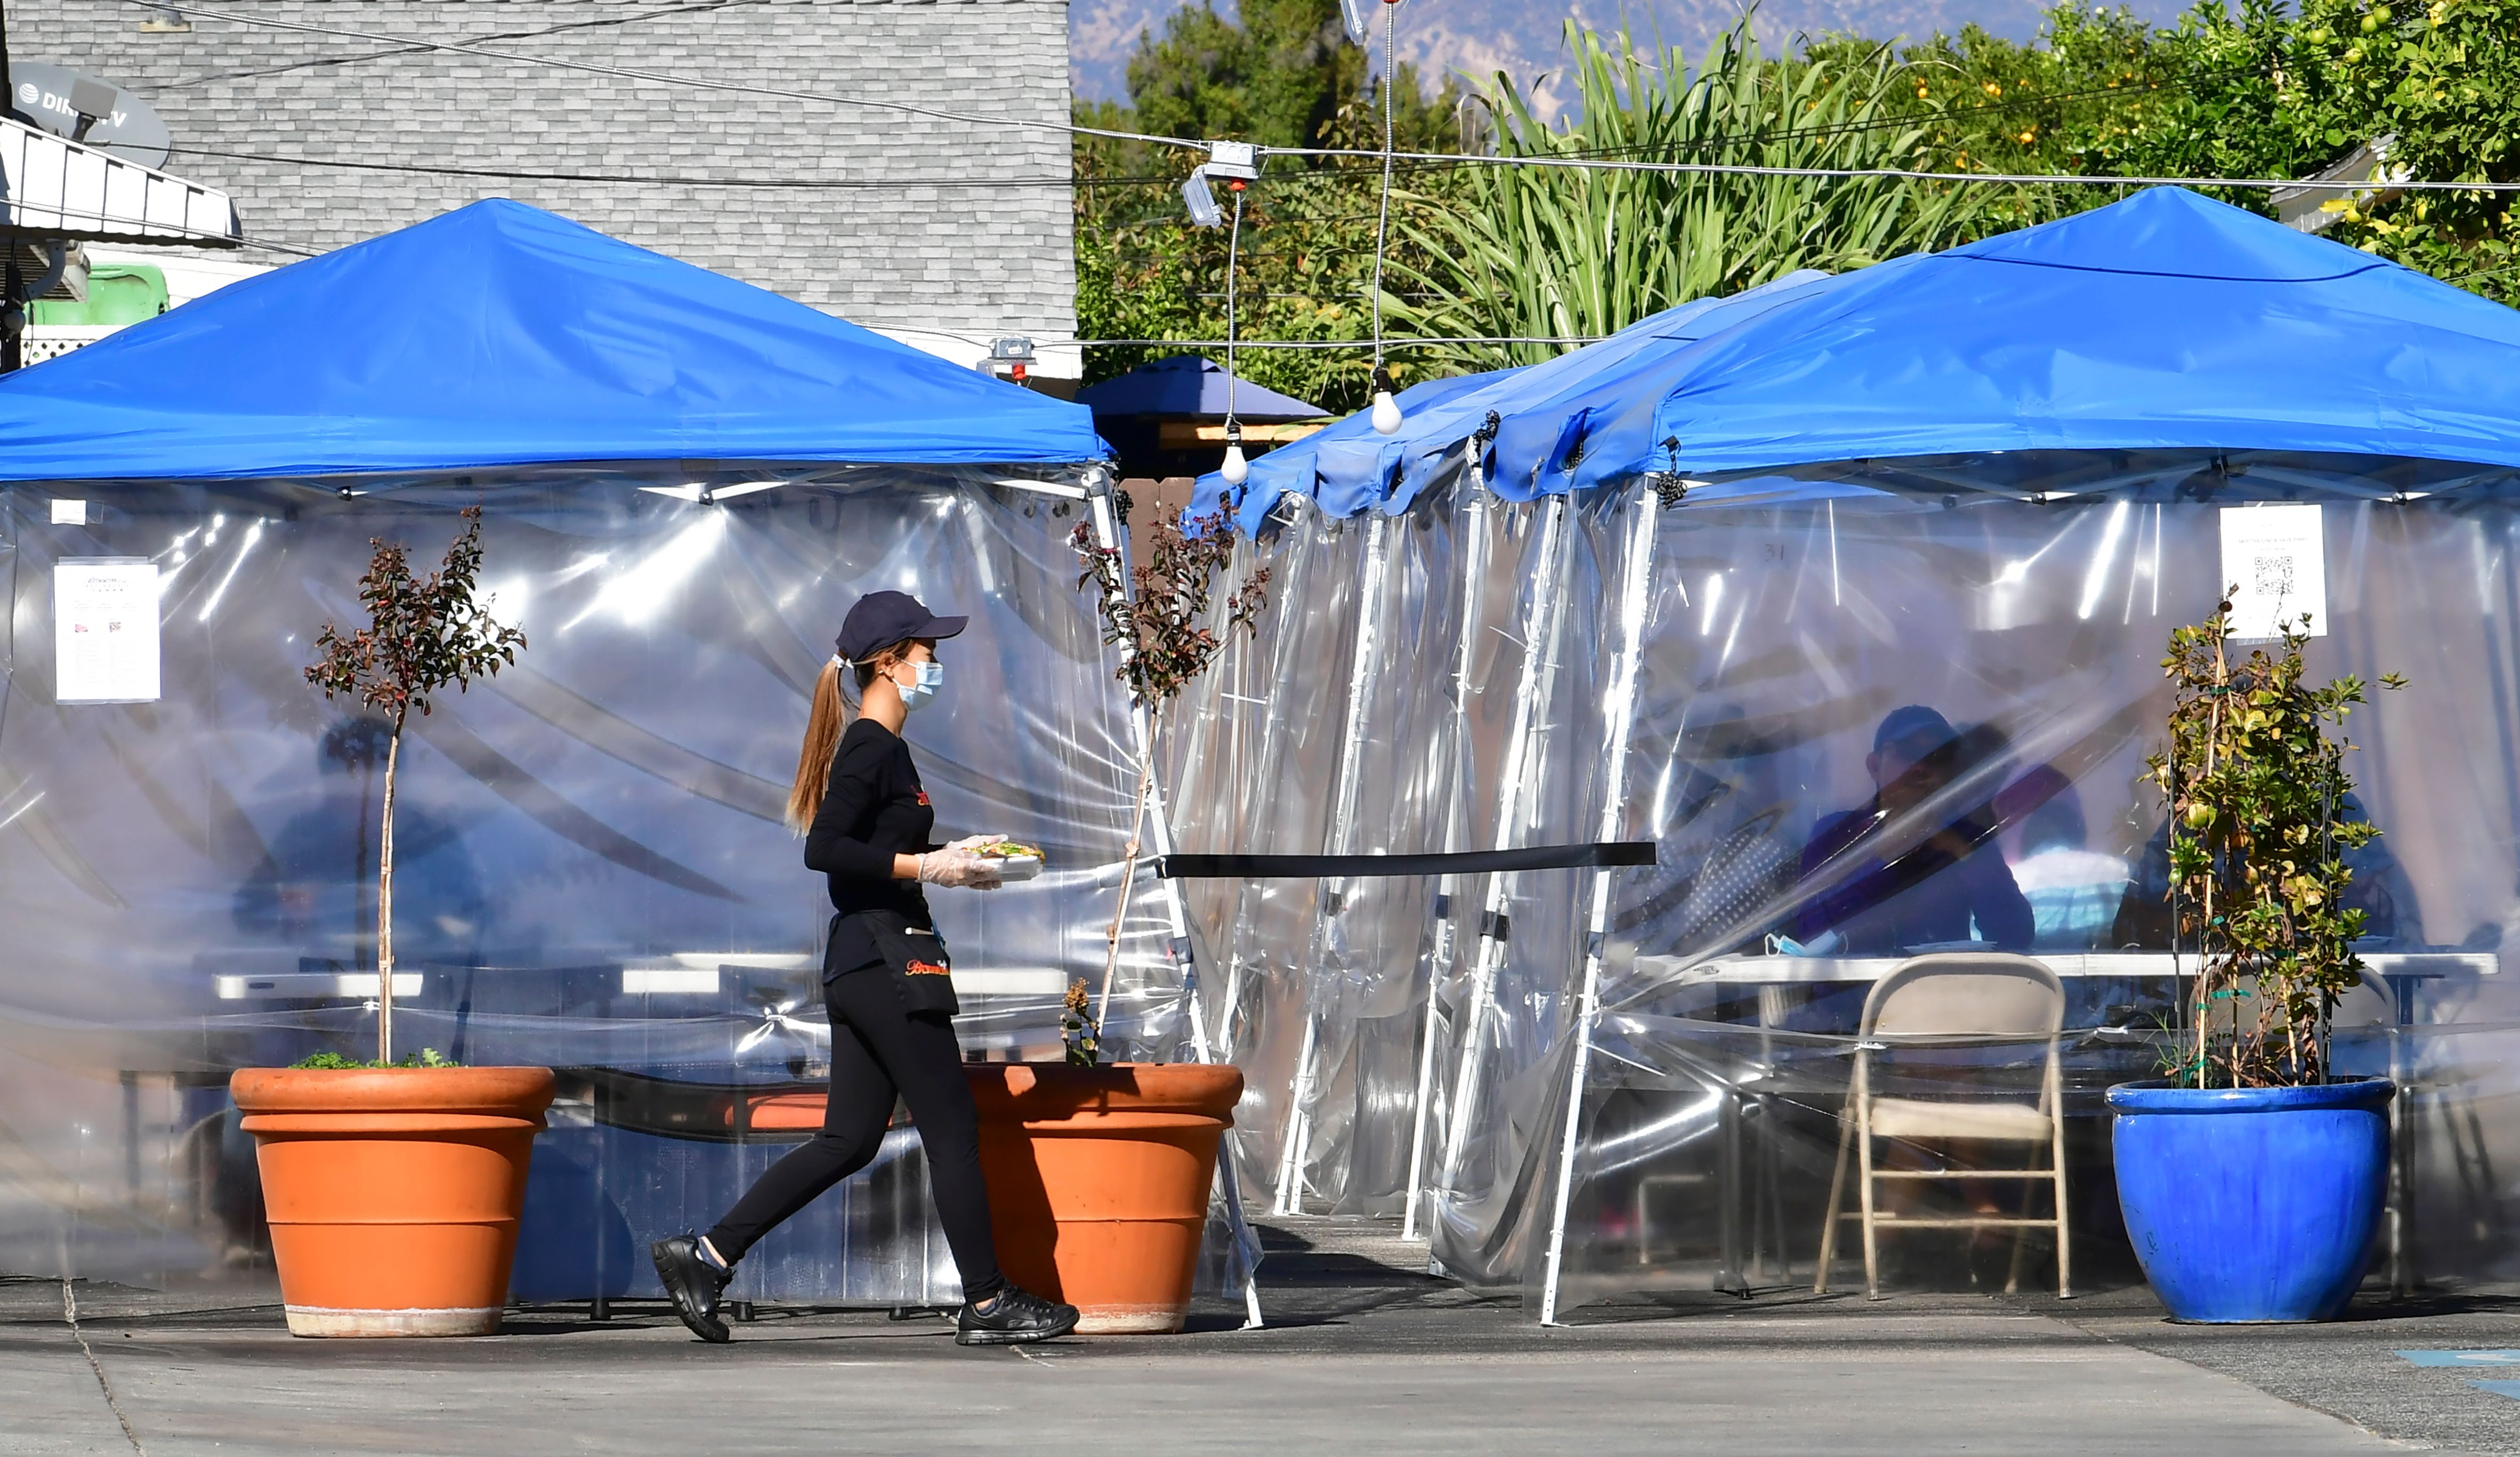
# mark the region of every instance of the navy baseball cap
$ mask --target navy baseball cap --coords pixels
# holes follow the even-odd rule
[[[1953,741],[1958,735],[1947,719],[1931,707],[1911,704],[1894,710],[1881,722],[1873,737],[1873,749],[1877,751],[1894,743],[1915,752],[1929,752]]]
[[[912,596],[897,591],[879,591],[863,596],[847,613],[834,646],[839,657],[850,662],[862,661],[879,650],[911,640],[951,638],[962,633],[968,625],[968,616],[935,616]]]

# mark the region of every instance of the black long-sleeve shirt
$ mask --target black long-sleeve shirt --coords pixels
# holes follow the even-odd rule
[[[805,841],[804,861],[809,868],[827,873],[832,903],[842,918],[833,926],[833,949],[825,965],[829,971],[846,971],[877,958],[874,944],[848,918],[858,911],[893,911],[915,927],[933,928],[921,883],[893,878],[894,856],[929,850],[935,817],[906,742],[881,725],[861,716],[847,728],[835,752],[826,791]]]

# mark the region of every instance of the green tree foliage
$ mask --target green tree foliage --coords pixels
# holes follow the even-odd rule
[[[2453,0],[2397,5],[2339,0],[2243,0],[2236,11],[2208,0],[2166,28],[2149,29],[2124,13],[2068,5],[2052,10],[2039,42],[2020,46],[1971,28],[1902,52],[1909,84],[1892,102],[1924,123],[1937,169],[2063,175],[2311,177],[2376,138],[2394,136],[2388,164],[2423,181],[2513,182],[2520,170],[2520,0]],[[2520,302],[2512,198],[2487,193],[2430,192],[2386,199],[2338,197],[2328,236],[2511,304]],[[2122,188],[1978,188],[1976,211],[1988,232],[2050,219],[2114,199]],[[2274,204],[2265,189],[2207,189],[2224,201],[2272,216]],[[1815,51],[1866,45],[1837,38]]]
[[[1076,117],[1086,125],[1169,136],[1255,142],[1265,147],[1380,148],[1381,101],[1364,51],[1345,41],[1337,0],[1259,0],[1240,5],[1238,24],[1202,6],[1174,12],[1160,33],[1143,36],[1128,68],[1130,103],[1080,104]],[[1221,340],[1226,336],[1227,234],[1190,227],[1178,189],[1200,156],[1178,149],[1081,136],[1075,149],[1077,306],[1080,335],[1090,338]],[[1370,338],[1373,217],[1380,175],[1378,162],[1282,156],[1269,158],[1262,183],[1247,193],[1236,270],[1239,333],[1248,338],[1309,342]],[[1340,412],[1362,405],[1369,394],[1369,359],[1358,350],[1272,349],[1240,355],[1237,373],[1258,383]],[[1479,144],[1478,132],[1462,130],[1469,100],[1455,83],[1429,94],[1405,63],[1394,90],[1394,133],[1401,150],[1457,152]],[[1181,348],[1111,347],[1087,350],[1087,378],[1102,380]]]
[[[1763,54],[1744,27],[1717,42],[1692,71],[1679,55],[1637,55],[1624,40],[1578,31],[1568,45],[1580,105],[1570,121],[1540,117],[1526,93],[1500,76],[1476,96],[1425,96],[1403,69],[1402,149],[2048,176],[2310,178],[2382,135],[2396,138],[2388,164],[2425,181],[2520,182],[2520,0],[2208,0],[2159,29],[2119,9],[2064,3],[2026,45],[1970,27],[1891,52],[1861,36],[1821,37],[1788,56]],[[1702,177],[1404,164],[1385,298],[1389,331],[1405,337],[1595,337],[1689,297],[1734,291],[1803,266],[1839,270],[2063,217],[2124,197],[2133,187]],[[1329,0],[1273,0],[1245,10],[1247,31],[1202,10],[1180,12],[1131,64],[1132,108],[1083,109],[1089,120],[1167,134],[1374,148],[1380,139],[1360,51],[1339,41]],[[1188,229],[1173,186],[1194,160],[1176,151],[1084,139],[1078,146],[1078,318],[1088,337],[1222,338],[1225,237]],[[1368,335],[1377,167],[1369,161],[1279,158],[1249,199],[1240,279],[1243,337],[1328,341]],[[2520,306],[2520,222],[2511,194],[2376,192],[2338,198],[2327,237]],[[1363,403],[1367,361],[1361,350],[1246,353],[1244,375],[1337,410]],[[1420,373],[1528,362],[1569,345],[1395,349],[1394,365]],[[1088,375],[1102,378],[1165,350],[1091,350]],[[2267,190],[2221,189],[2221,199],[2271,216]]]
[[[1394,321],[1425,337],[1587,339],[1609,333],[1654,312],[1709,294],[1728,294],[1804,268],[1837,272],[1960,240],[1969,220],[1963,192],[1884,180],[1844,180],[1736,173],[1665,173],[1591,168],[1478,166],[1448,179],[1451,192],[1413,195],[1403,234],[1413,245],[1397,274],[1411,288],[1387,300]],[[1640,53],[1625,34],[1609,40],[1569,22],[1566,35],[1577,108],[1553,125],[1519,89],[1501,77],[1491,97],[1500,155],[1565,159],[1623,158],[1801,168],[1913,168],[1925,161],[1925,132],[1888,105],[1902,68],[1883,49],[1846,46],[1800,60],[1766,56],[1746,20],[1716,41],[1693,71],[1680,52]],[[1536,362],[1561,351],[1563,344],[1464,344],[1437,354],[1466,369]]]

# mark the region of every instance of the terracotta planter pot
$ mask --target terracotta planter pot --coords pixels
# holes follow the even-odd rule
[[[1174,1332],[1182,1328],[1190,1302],[1219,1146],[1244,1083],[1238,1068],[1191,1064],[1121,1064],[1090,1069],[1055,1064],[973,1064],[966,1067],[979,1111],[981,1158],[989,1191],[997,1253],[1007,1277],[1029,1291],[1076,1304],[1083,1311],[1080,1334]]]
[[[230,1085],[245,1130],[254,1135],[274,1252],[291,1333],[300,1336],[447,1336],[496,1333],[507,1295],[533,1139],[555,1092],[554,1075],[543,1067],[363,1070],[248,1069],[234,1074]]]

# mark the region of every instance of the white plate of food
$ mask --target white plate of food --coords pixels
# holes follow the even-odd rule
[[[1002,882],[1011,883],[1032,879],[1041,874],[1044,867],[1044,858],[1040,850],[1012,841],[1001,841],[994,845],[985,847],[981,861],[997,873]]]

